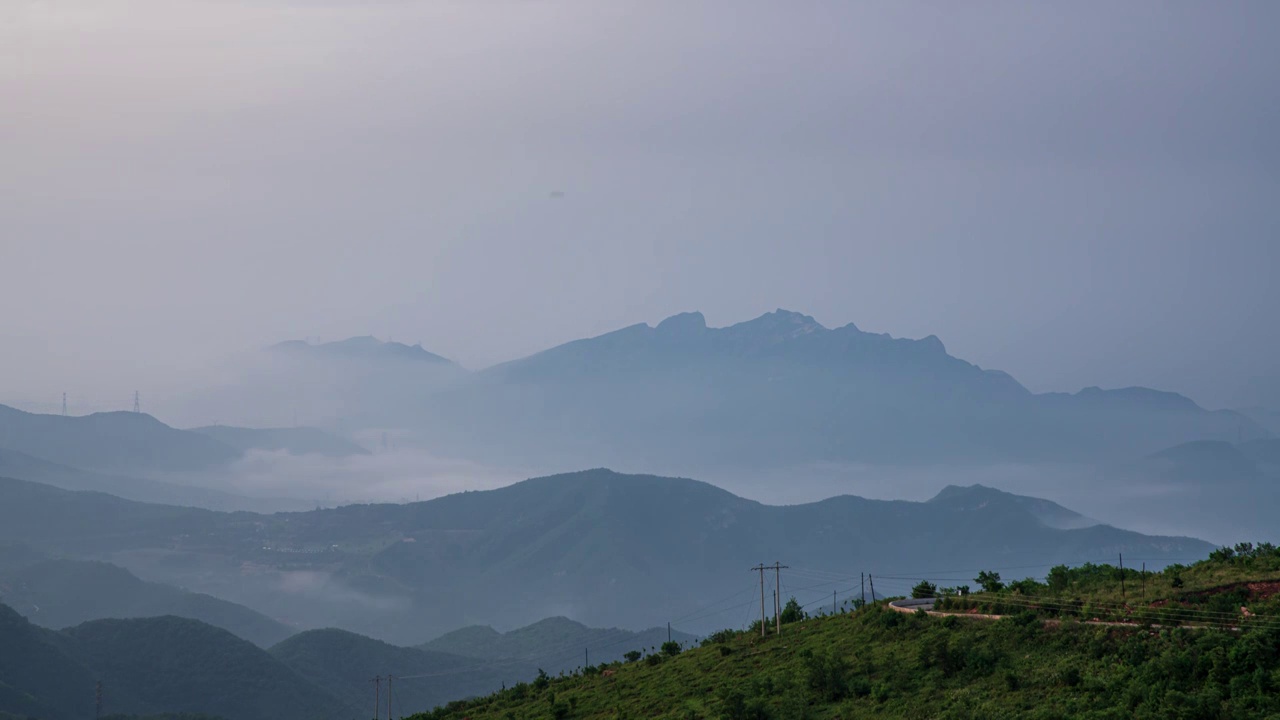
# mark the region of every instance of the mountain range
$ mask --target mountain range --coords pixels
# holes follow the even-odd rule
[[[157,484],[146,480],[162,480],[181,474],[223,470],[251,451],[282,452],[293,455],[320,455],[334,457],[369,455],[369,450],[343,438],[316,428],[242,428],[216,425],[188,430],[174,428],[144,413],[99,413],[75,416],[35,414],[0,404],[0,468],[13,467],[17,476],[38,475],[47,483],[96,484],[99,488],[122,493],[176,492],[172,482]]]
[[[863,331],[851,324],[829,329],[805,314],[780,310],[721,329],[708,326],[701,313],[682,313],[653,326],[638,324],[596,337],[570,342],[521,359],[473,372],[421,348],[364,337],[318,346],[296,340],[269,348],[261,365],[230,390],[246,414],[275,402],[277,415],[291,403],[307,403],[309,414],[344,430],[392,427],[410,429],[417,443],[440,455],[547,469],[593,465],[684,472],[706,469],[780,467],[810,463],[898,464],[1020,462],[1106,462],[1141,457],[1185,441],[1250,439],[1270,436],[1270,430],[1244,413],[1206,410],[1182,395],[1142,388],[1035,394],[1002,371],[985,369],[950,355],[935,335],[914,341]]]
[[[1191,538],[1153,537],[1096,524],[1060,506],[979,486],[947,489],[928,502],[883,501],[844,496],[804,505],[769,507],[695,480],[621,474],[597,470],[527,480],[498,490],[455,494],[427,502],[394,505],[358,505],[296,513],[230,513],[132,502],[99,493],[72,492],[18,480],[0,480],[0,543],[27,543],[57,556],[113,562],[149,581],[168,583],[242,604],[295,627],[340,627],[408,646],[468,624],[522,625],[560,614],[596,626],[650,627],[685,616],[732,588],[750,590],[749,566],[774,557],[831,578],[856,578],[861,570],[895,577],[925,568],[1037,567],[1108,559],[1117,552],[1157,565],[1206,554],[1213,546]],[[705,615],[686,630],[717,630],[725,617]]]
[[[255,611],[211,596],[187,592],[164,584],[144,582],[124,569],[105,562],[63,559],[38,559],[34,556],[23,562],[0,563],[0,601],[19,611],[36,624],[53,629],[68,627],[92,620],[112,618],[125,619],[170,615],[195,619],[226,630],[261,647],[269,647],[293,634],[294,630]],[[10,557],[14,554],[0,547],[0,553]]]

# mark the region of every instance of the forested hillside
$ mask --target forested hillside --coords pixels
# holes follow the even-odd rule
[[[416,720],[575,718],[720,718],[727,720],[888,717],[991,718],[1260,718],[1280,712],[1280,603],[1280,553],[1266,545],[1219,551],[1209,560],[1156,573],[1127,572],[1128,585],[1122,592],[1119,568],[1099,565],[1080,569],[1057,568],[1046,581],[1001,582],[997,573],[982,572],[972,583],[978,592],[953,604],[954,614],[901,613],[878,601],[850,613],[811,618],[792,606],[780,634],[730,631],[708,637],[698,649],[683,652],[675,645],[631,662],[600,665],[560,679],[542,678],[481,699],[451,704]],[[975,615],[979,605],[1008,614],[999,620]],[[937,584],[922,580],[920,593],[938,593]]]

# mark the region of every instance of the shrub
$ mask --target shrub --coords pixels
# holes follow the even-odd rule
[[[675,641],[666,641],[661,647],[662,654],[672,657],[679,655],[681,651],[681,647],[679,643]]]
[[[931,598],[936,597],[938,593],[936,585],[925,580],[922,580],[911,589],[911,598]]]
[[[817,654],[807,653],[804,660],[807,683],[810,689],[827,702],[839,701],[849,694],[848,676],[850,671],[849,663],[835,653]]]
[[[532,684],[535,691],[541,691],[550,686],[550,679],[547,673],[539,667],[537,675]]]

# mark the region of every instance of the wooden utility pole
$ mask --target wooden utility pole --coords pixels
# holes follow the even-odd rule
[[[872,598],[872,602],[875,603],[875,597],[874,584],[873,577],[868,573],[868,580],[871,590]]]
[[[103,696],[103,685],[101,679],[95,682],[95,720],[99,720],[102,714]]]
[[[392,720],[392,676],[388,675],[387,677],[388,691],[387,720]]]
[[[766,625],[764,583],[764,574],[765,567],[763,563],[749,570],[754,571],[758,571],[760,576],[761,622],[761,633],[762,639],[765,635],[765,631]]]
[[[378,720],[380,717],[380,712],[381,708],[380,703],[380,694],[381,676],[377,676],[370,681],[375,687],[375,699],[374,714],[373,716],[374,720]]]
[[[780,634],[781,623],[780,622],[780,615],[782,607],[780,589],[780,569],[788,569],[789,566],[782,566],[779,562],[775,561],[773,568],[775,572],[775,618],[776,632]]]
[[[667,632],[668,642],[671,642],[672,638],[671,627],[671,625],[669,621],[667,624]]]
[[[589,659],[589,650],[586,648],[584,648],[584,669],[590,666]]]

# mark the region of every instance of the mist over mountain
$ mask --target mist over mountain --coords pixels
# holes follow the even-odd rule
[[[165,472],[203,470],[226,464],[239,457],[240,452],[210,437],[173,428],[146,414],[126,412],[97,413],[85,416],[65,416],[27,413],[0,404],[0,448],[16,451],[52,462],[84,469],[108,472]]]
[[[261,647],[270,647],[292,634],[293,630],[257,612],[210,596],[187,592],[162,584],[144,582],[126,570],[104,562],[60,559],[45,559],[8,567],[0,567],[0,601],[22,613],[31,621],[44,627],[58,629],[80,624],[90,620],[113,618],[124,619],[170,615],[199,620],[228,631]]]
[[[1190,538],[1147,536],[1089,522],[1062,507],[978,486],[948,490],[927,502],[879,501],[847,496],[796,506],[766,506],[698,481],[595,470],[528,480],[496,490],[456,494],[426,502],[395,505],[356,505],[299,513],[225,513],[136,503],[94,493],[70,492],[15,480],[0,480],[0,542],[23,542],[71,557],[110,561],[150,581],[165,582],[230,600],[301,628],[335,626],[402,644],[421,642],[467,624],[519,626],[560,614],[594,626],[650,627],[680,618],[733,588],[751,588],[746,568],[768,558],[801,558],[807,568],[847,579],[865,571],[897,576],[927,567],[1042,566],[1107,559],[1117,552],[1158,565],[1204,555],[1213,546]],[[706,616],[685,631],[716,630],[724,617]]]
[[[801,313],[780,310],[724,328],[708,327],[701,313],[681,313],[653,326],[641,324],[551,348],[534,355],[472,373],[422,349],[365,338],[314,346],[296,341],[272,348],[268,356],[287,355],[320,364],[330,373],[327,394],[335,408],[326,421],[350,430],[360,427],[405,428],[410,441],[439,454],[531,467],[562,467],[567,463],[678,470],[774,467],[821,462],[896,464],[1023,462],[1107,462],[1150,454],[1180,442],[1265,437],[1270,433],[1251,418],[1228,411],[1208,411],[1182,395],[1138,387],[1109,390],[1092,387],[1073,393],[1031,393],[1005,372],[985,369],[950,355],[936,336],[912,340],[865,332],[852,324],[830,329]],[[290,370],[281,372],[275,384],[287,383]]]

